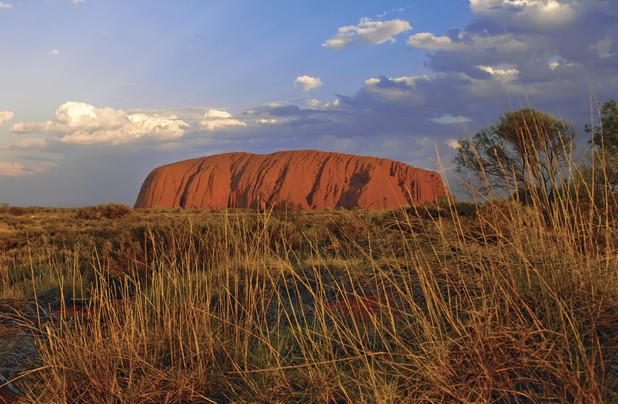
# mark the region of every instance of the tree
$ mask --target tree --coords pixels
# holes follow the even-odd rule
[[[459,173],[467,172],[480,181],[476,186],[479,192],[486,193],[495,188],[511,193],[516,190],[525,194],[535,189],[542,190],[550,198],[563,182],[562,171],[568,164],[574,136],[574,130],[570,124],[556,119],[552,115],[532,109],[521,109],[517,111],[504,113],[496,124],[483,128],[472,138],[460,139],[454,161]]]
[[[586,124],[585,131],[593,137],[588,141],[596,150],[591,158],[599,162],[597,173],[602,175],[593,176],[592,170],[593,164],[591,163],[587,170],[587,175],[595,179],[597,183],[600,181],[602,185],[612,193],[618,192],[618,107],[615,100],[610,100],[600,106],[599,124],[595,127]]]
[[[599,148],[605,148],[612,149],[615,153],[618,149],[618,107],[615,100],[610,100],[600,106],[600,124],[593,128],[591,125],[586,125],[585,131],[590,134],[593,134],[593,138],[588,142]]]

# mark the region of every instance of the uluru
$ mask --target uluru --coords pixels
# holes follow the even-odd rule
[[[240,152],[215,155],[168,164],[155,169],[147,176],[141,188],[135,204],[135,208],[167,208],[212,209],[270,207],[284,204],[304,209],[346,208],[385,209],[434,201],[438,197],[447,193],[443,181],[437,172],[416,168],[404,163],[388,159],[310,150],[282,151],[270,154],[255,154]]]

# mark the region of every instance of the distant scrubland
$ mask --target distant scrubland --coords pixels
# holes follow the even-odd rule
[[[2,305],[18,305],[57,287],[62,296],[46,317],[37,319],[33,310],[20,316],[6,310],[0,316],[7,342],[15,327],[30,334],[39,354],[24,355],[18,375],[3,369],[29,402],[164,402],[291,401],[342,402],[422,400],[441,401],[615,401],[618,387],[618,272],[616,212],[570,201],[556,204],[552,211],[503,199],[478,205],[445,201],[440,204],[389,211],[338,210],[318,212],[282,211],[227,211],[135,210],[116,205],[75,209],[5,208],[0,215],[0,294]],[[11,355],[10,346],[3,344],[0,355]]]

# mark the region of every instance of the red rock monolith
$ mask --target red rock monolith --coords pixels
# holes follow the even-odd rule
[[[151,172],[143,183],[135,204],[135,208],[171,208],[175,207],[203,209],[270,207],[283,204],[303,209],[346,208],[387,209],[432,201],[447,192],[439,173],[413,167],[404,163],[382,158],[368,157],[329,152],[306,150],[302,151],[282,151],[271,154],[229,153],[200,158],[174,163],[157,168]]]

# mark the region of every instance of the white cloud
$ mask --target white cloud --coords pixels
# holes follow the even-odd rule
[[[450,139],[447,139],[445,142],[449,147],[453,149],[457,149],[460,147],[460,143],[458,139],[454,138]]]
[[[261,119],[257,120],[257,123],[260,124],[265,124],[263,125],[272,124],[270,125],[275,124],[279,121],[278,120],[273,118],[271,119]]]
[[[9,9],[13,8],[13,5],[11,4],[4,3],[0,2],[0,9]]]
[[[415,96],[414,90],[419,82],[429,82],[430,78],[426,76],[401,76],[403,77],[390,78],[386,77],[372,78],[366,80],[364,90],[371,94],[380,96],[382,99],[394,101],[404,98],[414,98]]]
[[[14,133],[42,133],[51,132],[54,126],[54,122],[50,121],[46,121],[44,122],[18,122],[14,124],[10,127],[10,131]]]
[[[0,125],[1,125],[7,122],[13,118],[13,113],[9,111],[0,111]]]
[[[85,0],[70,0],[72,4],[86,3],[85,2]]]
[[[170,139],[182,137],[188,124],[184,122],[172,114],[151,112],[127,112],[110,108],[98,108],[86,103],[76,102],[67,102],[59,107],[56,111],[56,121],[25,123],[20,122],[13,125],[10,130],[16,133],[55,133],[59,141],[67,143],[84,144],[109,143],[115,145],[127,143],[143,138]]]
[[[468,51],[472,49],[483,50],[495,49],[504,53],[508,53],[525,50],[529,47],[524,41],[511,34],[505,34],[493,36],[470,35],[465,37],[462,33],[456,41],[446,36],[436,36],[431,33],[419,33],[409,37],[407,44],[412,47],[434,51]]]
[[[419,81],[428,81],[430,77],[426,76],[403,76],[401,77],[391,78],[391,82],[392,81],[396,83],[403,83],[408,86],[411,87],[415,86]]]
[[[26,176],[35,174],[40,170],[24,166],[24,165],[19,163],[13,162],[0,161],[0,177],[4,176],[9,177],[15,177]]]
[[[209,109],[205,114],[205,117],[208,118],[219,119],[223,119],[232,118],[232,116],[229,112],[222,110],[213,109]]]
[[[419,33],[409,37],[407,43],[410,47],[432,50],[456,50],[459,46],[448,37],[443,36],[439,37],[431,33]]]
[[[212,131],[238,126],[247,126],[246,123],[234,118],[229,112],[222,110],[213,109],[209,109],[205,114],[201,122],[202,127],[206,128],[207,130]]]
[[[565,66],[573,66],[573,63],[567,63],[564,59],[559,56],[553,56],[546,59],[547,66],[552,70],[554,71],[559,68]]]
[[[341,101],[340,98],[336,98],[334,101],[327,103],[324,106],[324,108],[328,109],[329,108],[336,108],[340,106],[341,105]]]
[[[389,78],[384,77],[376,78],[370,78],[365,81],[365,85],[369,87],[376,86],[382,83],[388,82],[397,84],[401,84],[406,86],[411,87],[415,86],[419,81],[430,81],[429,77],[425,76],[401,76],[403,77]]]
[[[572,5],[578,1],[566,0],[470,0],[470,8],[476,14],[482,15],[507,24],[523,28],[552,28],[566,24],[572,21],[576,15],[576,8]]]
[[[53,49],[52,51],[48,52],[48,55],[52,56],[56,56],[60,55],[60,51],[57,49]]]
[[[471,122],[471,119],[467,117],[461,115],[457,116],[452,115],[448,113],[438,117],[430,118],[428,119],[435,123],[443,125],[451,125],[462,124],[466,123]]]
[[[358,25],[345,26],[339,28],[337,34],[322,44],[322,46],[330,48],[339,49],[352,45],[365,44],[381,44],[387,42],[396,42],[395,36],[412,29],[411,25],[406,20],[397,19],[386,21],[374,21],[366,17],[361,19]]]
[[[306,75],[302,75],[304,76],[299,76],[296,78],[294,83],[297,85],[301,85],[303,87],[303,91],[309,91],[318,87],[322,85],[321,79],[317,77],[313,77]]]
[[[496,67],[480,65],[476,67],[483,71],[490,74],[492,77],[497,79],[501,81],[508,82],[516,80],[519,73],[517,69],[510,67]]]
[[[317,109],[321,107],[322,106],[322,102],[320,100],[316,99],[310,99],[306,101],[306,105],[313,109]]]
[[[590,46],[589,49],[595,51],[599,57],[604,59],[608,58],[612,56],[611,48],[614,42],[612,38],[606,37],[599,41],[595,44]]]

